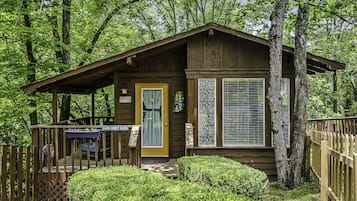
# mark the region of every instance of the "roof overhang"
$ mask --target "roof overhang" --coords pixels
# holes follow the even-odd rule
[[[126,62],[129,58],[134,57],[138,59],[153,52],[160,52],[172,48],[178,47],[186,44],[188,38],[206,31],[217,31],[260,44],[267,46],[269,46],[269,41],[265,39],[213,23],[210,23],[186,32],[180,33],[170,37],[150,43],[146,45],[132,49],[128,51],[94,62],[46,79],[32,83],[22,87],[22,90],[28,93],[51,91],[54,87],[59,93],[93,93],[96,89],[104,87],[113,83],[113,73],[124,66],[131,65]],[[307,56],[308,73],[311,74],[329,71],[334,71],[345,68],[345,64],[308,53]],[[294,48],[283,46],[283,52],[290,54],[294,54]]]

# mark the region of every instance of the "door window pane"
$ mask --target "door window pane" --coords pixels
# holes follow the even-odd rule
[[[162,104],[163,94],[162,89],[142,89],[142,145],[148,147],[158,147],[162,146],[163,140],[163,132],[162,109]]]

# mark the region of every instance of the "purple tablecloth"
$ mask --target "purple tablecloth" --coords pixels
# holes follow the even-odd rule
[[[66,136],[66,138],[70,139],[79,138],[85,138],[89,139],[98,138],[100,136],[101,132],[100,130],[65,130]]]

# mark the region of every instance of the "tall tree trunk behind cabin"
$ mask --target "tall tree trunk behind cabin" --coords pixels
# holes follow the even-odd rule
[[[33,51],[32,41],[30,35],[28,38],[27,36],[25,43],[28,61],[27,68],[27,83],[31,83],[36,81],[36,72],[35,65],[37,61],[34,56]],[[27,28],[31,29],[31,23],[29,15],[27,11],[28,7],[27,4],[27,0],[23,0],[22,2],[23,16],[24,20],[24,24]],[[35,109],[30,115],[30,119],[31,125],[36,125],[37,123],[37,112]],[[34,108],[36,108],[37,105],[35,100],[30,100],[30,106]]]
[[[284,20],[284,16],[286,11],[286,7],[288,0],[277,0],[273,11],[270,17],[271,19],[271,26],[269,31],[270,53],[270,79],[269,84],[268,95],[271,113],[271,121],[272,133],[274,137],[274,144],[275,157],[278,179],[278,183],[280,188],[285,188],[288,180],[288,158],[287,153],[286,142],[284,134],[282,114],[282,98],[280,93],[281,89],[282,65],[282,40]]]
[[[306,132],[307,116],[307,99],[308,95],[307,86],[307,75],[306,52],[307,26],[308,26],[309,9],[307,4],[300,3],[298,12],[298,16],[296,24],[295,47],[294,56],[295,78],[295,101],[294,106],[293,125],[293,141],[291,149],[290,180],[291,187],[295,187],[299,185],[302,181],[302,169],[303,165],[304,145],[304,137]]]
[[[61,73],[69,69],[70,63],[70,53],[68,49],[68,47],[70,44],[70,16],[71,0],[63,0],[62,21],[62,39],[64,46],[62,50],[62,63],[67,67],[59,69]],[[62,98],[61,110],[60,115],[60,121],[67,120],[69,119],[70,115],[70,104],[71,98],[70,94],[64,94]]]
[[[109,117],[110,117],[112,113],[111,110],[109,99],[109,94],[105,92],[105,91],[102,87],[101,91],[104,97],[106,108],[108,118]]]

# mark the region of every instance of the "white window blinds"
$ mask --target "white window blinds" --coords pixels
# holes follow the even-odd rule
[[[198,82],[198,142],[199,146],[215,146],[216,142],[216,79],[199,79]]]
[[[256,145],[261,146],[265,144],[264,129],[265,98],[264,79],[262,78],[237,78],[233,79],[223,79],[223,146],[237,146]]]

